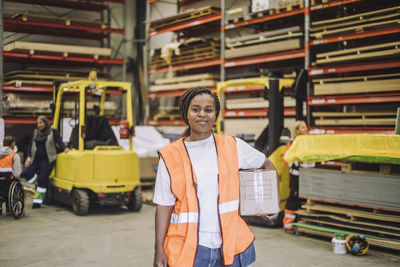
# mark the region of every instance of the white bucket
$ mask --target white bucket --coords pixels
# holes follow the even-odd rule
[[[332,239],[333,248],[333,252],[336,254],[346,254],[347,252],[346,246],[345,244],[345,240],[336,239],[334,236]]]

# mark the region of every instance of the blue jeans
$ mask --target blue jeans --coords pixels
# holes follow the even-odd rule
[[[255,261],[256,258],[255,253],[254,244],[252,243],[245,251],[239,254],[234,257],[234,261],[232,265],[223,265],[223,257],[221,254],[221,248],[213,249],[199,245],[197,251],[193,267],[221,267],[225,266],[238,267],[246,267]]]

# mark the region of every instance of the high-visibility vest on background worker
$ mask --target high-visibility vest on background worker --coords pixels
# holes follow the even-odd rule
[[[172,215],[169,228],[164,243],[164,248],[168,258],[169,267],[193,266],[196,251],[198,244],[199,218],[199,206],[196,189],[198,183],[186,149],[182,138],[160,150],[160,154],[168,170],[171,180],[171,188],[172,192],[176,197],[176,201]],[[243,252],[251,245],[255,237],[239,214],[239,176],[238,169],[239,167],[236,141],[233,137],[214,134],[217,154],[219,175],[218,182],[219,197],[218,210],[222,240],[222,252],[225,265],[231,265],[234,260],[234,256]]]
[[[2,158],[0,158],[0,173],[11,173],[11,177],[13,178],[14,177],[13,164],[13,158],[16,152],[11,152],[11,153]]]

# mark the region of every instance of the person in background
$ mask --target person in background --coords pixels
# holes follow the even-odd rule
[[[290,183],[289,182],[290,191],[289,196],[286,203],[285,208],[283,222],[283,228],[289,231],[293,231],[294,227],[292,223],[294,222],[296,218],[295,211],[299,209],[300,204],[299,197],[299,167],[312,167],[313,164],[300,163],[296,161],[289,167]],[[296,121],[295,126],[295,135],[293,140],[299,135],[303,135],[308,134],[308,129],[307,124],[303,121]]]
[[[159,153],[160,159],[158,168],[153,202],[157,205],[155,217],[155,253],[153,265],[158,267],[205,266],[247,266],[255,261],[254,236],[239,214],[239,169],[263,168],[270,169],[275,169],[272,163],[261,153],[242,140],[231,136],[212,134],[213,126],[220,112],[220,103],[218,97],[205,87],[196,87],[186,90],[179,100],[179,106],[181,118],[188,126],[181,138],[161,149]]]
[[[68,152],[69,150],[64,144],[57,130],[51,128],[48,119],[44,116],[39,116],[37,120],[37,129],[34,130],[33,136],[29,145],[27,157],[25,162],[25,166],[21,175],[23,177],[30,180],[36,173],[38,177],[36,191],[33,200],[33,204],[32,208],[40,208],[45,196],[49,181],[49,176],[56,162],[56,156],[58,151]]]
[[[15,149],[16,142],[13,136],[5,136],[3,140],[3,147],[0,148],[0,172],[3,173],[11,173],[11,177],[15,178],[19,178],[21,173],[21,161],[19,155],[14,151]],[[0,205],[0,216],[2,213],[2,205]],[[8,208],[8,205],[5,206]]]

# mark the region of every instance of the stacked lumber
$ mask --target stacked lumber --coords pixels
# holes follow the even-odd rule
[[[166,66],[183,64],[185,63],[201,61],[211,59],[220,58],[220,43],[218,39],[212,38],[203,39],[199,38],[194,38],[188,40],[179,45],[178,49],[174,49],[172,55],[163,55],[161,48],[153,50],[150,59],[150,66],[154,68],[164,67]]]
[[[264,54],[272,53],[276,52],[292,50],[301,48],[303,44],[302,38],[303,34],[299,26],[292,27],[259,33],[235,38],[230,38],[226,40],[227,45],[228,49],[225,50],[225,58],[229,59],[234,58]]]
[[[42,68],[33,68],[22,69],[10,71],[4,74],[4,84],[11,85],[18,87],[25,85],[37,85],[52,86],[54,80],[58,80],[73,81],[87,79],[90,70],[66,69]],[[107,78],[107,75],[103,73],[98,73],[99,80]]]
[[[220,76],[212,74],[205,73],[203,74],[187,75],[178,77],[168,78],[156,79],[155,84],[150,86],[149,89],[150,92],[168,91],[173,90],[180,90],[189,88],[197,86],[210,87],[215,87],[218,80]]]
[[[383,92],[400,91],[400,76],[399,72],[394,74],[370,75],[362,76],[344,77],[313,79],[314,87],[314,95],[334,95],[351,94],[368,93]]]
[[[377,45],[365,46],[355,48],[319,53],[316,54],[316,61],[312,65],[332,64],[352,61],[369,60],[373,59],[390,58],[400,58],[400,47],[399,49],[400,42],[398,41],[394,42],[385,43]]]
[[[36,54],[54,54],[58,55],[61,54],[65,57],[74,55],[85,56],[89,56],[97,59],[100,57],[107,57],[111,55],[111,48],[104,48],[89,46],[63,45],[59,44],[45,43],[34,42],[14,41],[3,46],[3,51],[10,52],[27,52],[31,55]]]
[[[316,168],[300,169],[299,196],[308,200],[297,213],[301,219],[296,225],[298,232],[320,236],[347,235],[351,233],[365,235],[370,245],[396,250],[400,250],[400,201],[398,197],[400,193],[399,165],[393,164],[366,163],[356,162],[348,163],[343,161],[341,170],[337,170]]]
[[[317,21],[311,23],[310,34],[312,38],[320,39],[328,37],[338,36],[342,36],[348,34],[352,34],[362,32],[366,32],[372,30],[390,27],[398,25],[400,17],[400,6],[393,7],[367,12],[357,14],[333,19]]]
[[[14,19],[19,19],[25,22],[33,21],[46,22],[62,24],[69,26],[71,25],[75,25],[93,27],[106,28],[106,24],[104,22],[87,20],[83,19],[79,19],[70,17],[64,17],[48,16],[31,13],[30,11],[26,11],[22,12],[18,12],[10,17]]]
[[[263,97],[242,97],[238,98],[233,98],[229,99],[227,98],[225,102],[225,105],[227,109],[241,109],[262,108],[268,108],[269,106],[269,101],[264,99]],[[295,107],[295,99],[291,97],[284,97],[284,107]]]
[[[396,112],[311,112],[314,119],[315,125],[320,126],[334,126],[341,125],[345,126],[360,125],[380,125],[395,126],[396,122]]]
[[[220,12],[220,9],[215,7],[210,6],[206,6],[195,10],[191,10],[171,16],[155,20],[150,21],[150,26],[149,26],[151,31],[156,31],[166,27],[170,27],[178,24],[191,21],[199,18],[217,14]]]

